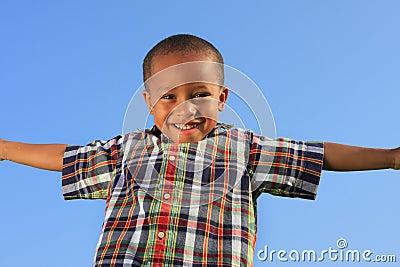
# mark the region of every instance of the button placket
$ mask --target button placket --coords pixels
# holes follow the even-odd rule
[[[162,231],[161,230],[158,234],[158,236],[161,240],[162,239],[165,237],[165,233]]]

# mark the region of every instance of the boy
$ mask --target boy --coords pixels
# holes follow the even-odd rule
[[[214,46],[202,39],[189,35],[174,35],[158,43],[146,56],[143,65],[144,80],[146,84],[143,96],[155,123],[152,129],[116,137],[107,141],[96,141],[84,146],[62,145],[32,145],[0,140],[0,158],[48,170],[62,171],[63,194],[66,199],[85,198],[106,198],[106,214],[93,266],[252,266],[256,233],[256,198],[263,192],[284,196],[315,199],[320,176],[322,169],[343,171],[399,168],[400,149],[375,149],[354,147],[330,143],[295,141],[283,138],[272,140],[242,129],[231,129],[226,125],[218,123],[218,112],[223,110],[229,93],[229,89],[223,86],[223,72],[218,66],[223,63],[222,56]]]

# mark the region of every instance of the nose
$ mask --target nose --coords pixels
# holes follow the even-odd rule
[[[175,113],[175,115],[188,120],[194,118],[194,117],[198,111],[197,105],[192,101],[194,100],[186,100],[177,105],[173,112]]]

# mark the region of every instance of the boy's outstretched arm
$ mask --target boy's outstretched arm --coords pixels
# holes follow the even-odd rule
[[[0,160],[7,160],[26,165],[47,170],[58,171],[62,171],[63,159],[64,153],[67,145],[63,144],[28,144],[24,143],[7,141],[0,139]]]
[[[351,146],[325,142],[324,145],[324,159],[323,168],[324,170],[341,171],[375,170],[378,169],[386,169],[390,168],[395,169],[400,169],[400,148],[390,149],[365,148],[361,147]]]

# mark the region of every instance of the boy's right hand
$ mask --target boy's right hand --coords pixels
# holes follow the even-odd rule
[[[63,164],[63,156],[67,145],[63,144],[29,144],[18,142],[12,142],[0,139],[0,161],[5,160],[13,161],[13,162],[37,168],[56,171],[61,171]]]
[[[1,139],[0,140],[0,161],[5,160],[6,158],[4,152],[4,146],[5,140]]]

